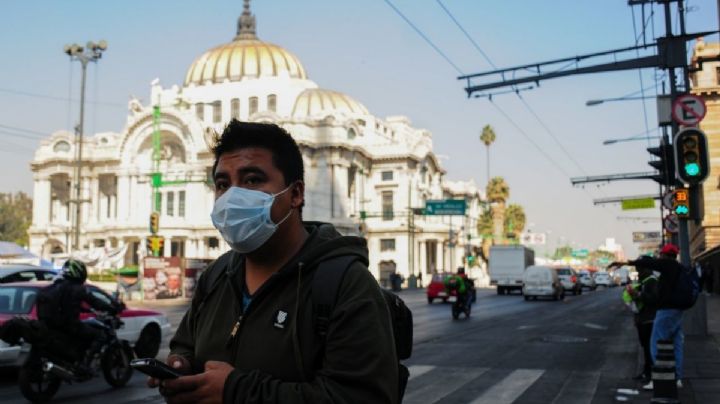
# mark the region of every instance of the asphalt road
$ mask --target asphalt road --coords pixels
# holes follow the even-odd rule
[[[499,296],[492,290],[480,290],[470,319],[451,320],[450,304],[427,304],[423,291],[404,291],[400,294],[413,311],[415,326],[415,344],[412,358],[406,362],[412,374],[403,403],[581,403],[648,402],[650,395],[644,392],[634,393],[640,386],[628,378],[636,373],[638,355],[637,342],[631,318],[620,301],[620,288],[585,293],[580,296],[568,296],[563,302],[543,301],[524,301],[520,295]],[[127,386],[121,389],[112,389],[101,379],[75,385],[63,385],[54,401],[61,403],[146,403],[163,402],[157,392],[146,388],[144,375],[136,373]],[[15,384],[15,372],[5,369],[0,374],[0,403],[24,402]],[[158,308],[167,313],[173,325],[177,325],[184,312],[184,306],[165,306]],[[163,357],[168,353],[164,348],[158,356]]]

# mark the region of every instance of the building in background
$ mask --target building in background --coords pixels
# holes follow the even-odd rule
[[[707,109],[706,117],[700,122],[700,128],[707,135],[710,166],[709,175],[702,187],[704,203],[704,217],[699,226],[690,221],[691,257],[709,270],[714,278],[715,291],[720,290],[720,142],[720,62],[718,58],[720,54],[720,43],[706,43],[701,37],[696,43],[693,52],[691,66],[694,71],[690,74],[691,86],[691,93],[702,97],[705,102]]]
[[[159,125],[162,180],[173,184],[161,187],[160,236],[165,237],[164,256],[195,258],[215,258],[228,249],[209,219],[214,201],[211,179],[212,155],[209,150],[217,133],[232,119],[278,124],[292,134],[302,150],[306,172],[306,205],[303,211],[304,219],[331,222],[343,233],[367,236],[370,253],[370,269],[382,282],[394,271],[404,276],[428,274],[462,265],[465,254],[480,246],[476,230],[482,194],[473,182],[449,182],[434,152],[430,132],[413,127],[409,119],[403,116],[375,117],[365,106],[348,95],[319,87],[307,74],[298,57],[281,47],[258,39],[255,20],[246,1],[233,41],[208,50],[191,63],[183,85],[164,88],[156,78],[151,85],[151,104],[145,105],[135,98],[129,102],[126,126],[119,132],[104,132],[85,137],[82,184],[82,215],[81,250],[125,248],[125,266],[139,265],[146,252],[149,219],[152,209],[152,186],[153,158],[154,106],[160,106]],[[59,130],[42,142],[31,165],[34,176],[34,200],[32,225],[30,231],[30,250],[44,257],[73,253],[70,249],[74,209],[72,199],[75,148],[74,134]],[[423,216],[424,201],[450,198],[467,200],[466,216]]]

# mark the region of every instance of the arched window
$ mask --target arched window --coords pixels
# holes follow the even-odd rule
[[[349,128],[347,131],[347,136],[348,140],[351,140],[355,138],[356,137],[356,133],[354,129],[355,128]]]
[[[269,111],[276,112],[276,105],[277,99],[276,95],[272,94],[267,96],[267,107]]]
[[[70,151],[70,144],[66,141],[59,141],[53,146],[53,151],[57,153],[65,153]]]

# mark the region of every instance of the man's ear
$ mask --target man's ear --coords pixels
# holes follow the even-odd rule
[[[303,181],[297,181],[290,191],[291,193],[291,208],[299,208],[303,206],[304,202],[304,195],[305,187]]]

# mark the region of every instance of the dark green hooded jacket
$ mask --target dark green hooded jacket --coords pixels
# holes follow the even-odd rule
[[[211,360],[227,362],[236,368],[225,381],[223,403],[396,403],[398,399],[398,369],[389,312],[376,280],[367,269],[367,247],[363,238],[341,236],[332,225],[307,222],[305,226],[310,235],[299,253],[257,290],[242,316],[237,334],[233,339],[231,333],[241,313],[242,303],[229,282],[236,282],[238,292],[244,290],[244,267],[242,255],[231,251],[210,265],[199,281],[197,291],[170,344],[171,353],[180,355],[190,360],[195,372],[202,372],[205,361]],[[320,342],[313,324],[314,319],[311,295],[312,278],[318,263],[331,257],[353,255],[358,257],[345,274],[331,315],[325,345]],[[228,266],[236,267],[237,275],[210,276],[216,271],[226,271]],[[204,284],[213,278],[218,279],[213,285]],[[223,266],[217,262],[232,262]]]

